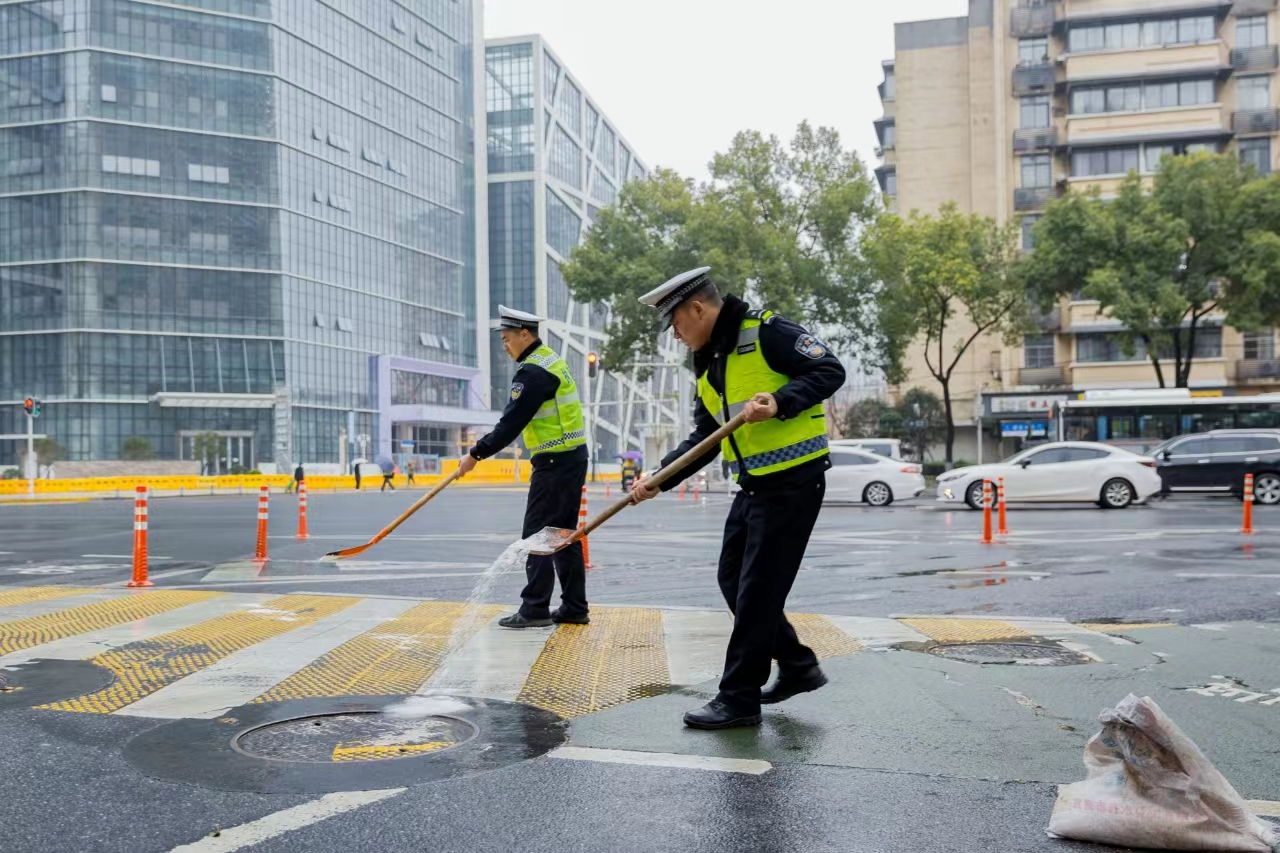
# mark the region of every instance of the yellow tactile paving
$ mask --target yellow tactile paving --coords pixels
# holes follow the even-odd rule
[[[0,623],[0,654],[8,654],[75,635],[123,624],[213,598],[222,593],[202,591],[154,591],[125,596],[117,599],[78,606],[35,617]]]
[[[577,717],[627,702],[659,694],[669,688],[669,678],[661,611],[641,608],[599,608],[592,611],[591,624],[586,626],[561,625],[547,642],[525,681],[517,701],[548,710],[566,718]]]
[[[857,653],[862,649],[862,645],[836,626],[823,616],[811,614],[789,614],[787,618],[795,629],[802,643],[811,648],[820,659]]]
[[[108,651],[92,659],[92,663],[111,669],[117,678],[109,687],[92,694],[39,707],[44,709],[90,713],[113,713],[190,674],[211,665],[235,652],[338,612],[356,603],[358,598],[305,595],[286,595],[269,601],[259,608],[245,610],[214,618],[190,627]]]
[[[1077,626],[1102,633],[1111,633],[1151,628],[1176,627],[1175,623],[1154,623],[1122,623],[1118,624],[1108,623],[1082,623]]]
[[[28,587],[0,592],[0,607],[7,607],[89,593],[97,591],[91,588],[78,588],[62,586],[44,586],[40,587]]]
[[[270,702],[304,698],[412,694],[436,671],[445,653],[453,631],[467,608],[464,603],[426,602],[333,649],[253,701]],[[470,632],[458,639],[461,643],[503,609],[491,605],[482,607],[474,619],[470,619]]]
[[[1009,623],[999,620],[932,618],[904,618],[899,621],[939,642],[972,642],[1022,638],[1032,636],[1028,632]]]
[[[418,744],[377,746],[346,746],[341,744],[334,748],[331,759],[335,762],[350,762],[380,760],[400,758],[415,754],[427,753],[441,750],[456,745],[450,741],[436,741]]]

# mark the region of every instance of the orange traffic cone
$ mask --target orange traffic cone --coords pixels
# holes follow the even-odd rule
[[[264,484],[260,489],[258,508],[257,540],[255,554],[255,562],[264,563],[269,560],[267,553],[267,541],[269,502],[269,487]]]
[[[1003,536],[1009,536],[1007,524],[1006,503],[1006,494],[1004,478],[999,476],[998,481],[998,535]]]
[[[297,538],[300,540],[305,540],[309,538],[307,518],[307,506],[308,502],[306,485],[305,481],[299,481],[297,486],[299,515]]]
[[[585,528],[588,518],[587,495],[587,487],[584,485],[582,489],[579,514],[578,529],[581,530]],[[583,554],[584,566],[587,569],[595,568],[590,559],[588,539],[584,536],[581,541]]]
[[[133,558],[132,577],[126,586],[133,588],[155,586],[148,578],[147,534],[148,528],[148,491],[145,485],[136,486],[135,502]]]
[[[1250,473],[1245,476],[1243,503],[1243,521],[1241,530],[1241,534],[1250,535],[1254,534],[1253,523],[1254,483],[1254,475]]]
[[[992,484],[990,480],[983,480],[983,533],[982,544],[993,544],[992,515]]]

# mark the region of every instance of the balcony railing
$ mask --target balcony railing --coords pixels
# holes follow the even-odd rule
[[[1244,110],[1235,112],[1232,117],[1232,129],[1236,134],[1273,133],[1280,130],[1280,109],[1268,109]]]
[[[1240,70],[1265,70],[1280,67],[1280,45],[1262,45],[1254,47],[1233,49],[1230,54],[1230,63],[1233,69]]]
[[[1035,128],[1019,129],[1014,132],[1013,149],[1015,153],[1022,153],[1052,149],[1057,145],[1057,128],[1049,127],[1047,128]]]
[[[1029,368],[1023,368],[1018,371],[1018,385],[1025,386],[1055,387],[1067,384],[1064,366],[1059,365],[1049,367]]]
[[[1236,361],[1236,377],[1237,381],[1268,379],[1280,380],[1280,359],[1240,360]]]
[[[1277,9],[1278,4],[1277,0],[1237,0],[1233,5],[1232,11],[1237,15],[1249,15],[1265,13]]]
[[[1012,78],[1012,85],[1015,94],[1022,94],[1049,91],[1055,87],[1057,80],[1057,71],[1056,66],[1050,63],[1042,63],[1030,65],[1021,65],[1014,68]]]
[[[1041,0],[1041,2],[1030,2],[1024,0],[1011,10],[1011,35],[1016,38],[1047,36],[1053,31],[1057,15],[1056,3],[1051,0]]]
[[[1040,188],[1017,188],[1014,192],[1014,204],[1015,210],[1023,211],[1030,210],[1038,210],[1044,208],[1057,193],[1054,187],[1042,187]]]

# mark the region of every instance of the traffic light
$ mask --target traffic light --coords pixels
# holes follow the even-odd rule
[[[589,377],[594,380],[598,375],[599,369],[599,355],[594,352],[587,353],[587,358]]]
[[[41,412],[41,402],[38,398],[28,397],[24,401],[24,409],[27,414],[33,417],[39,417]]]

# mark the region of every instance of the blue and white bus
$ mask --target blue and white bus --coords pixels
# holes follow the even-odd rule
[[[1058,402],[1053,409],[1054,434],[1058,440],[1103,442],[1143,452],[1173,437],[1217,429],[1280,428],[1280,392],[1250,396],[1197,396],[1188,389],[1158,389],[1154,390],[1125,390],[1085,391],[1081,399]]]

